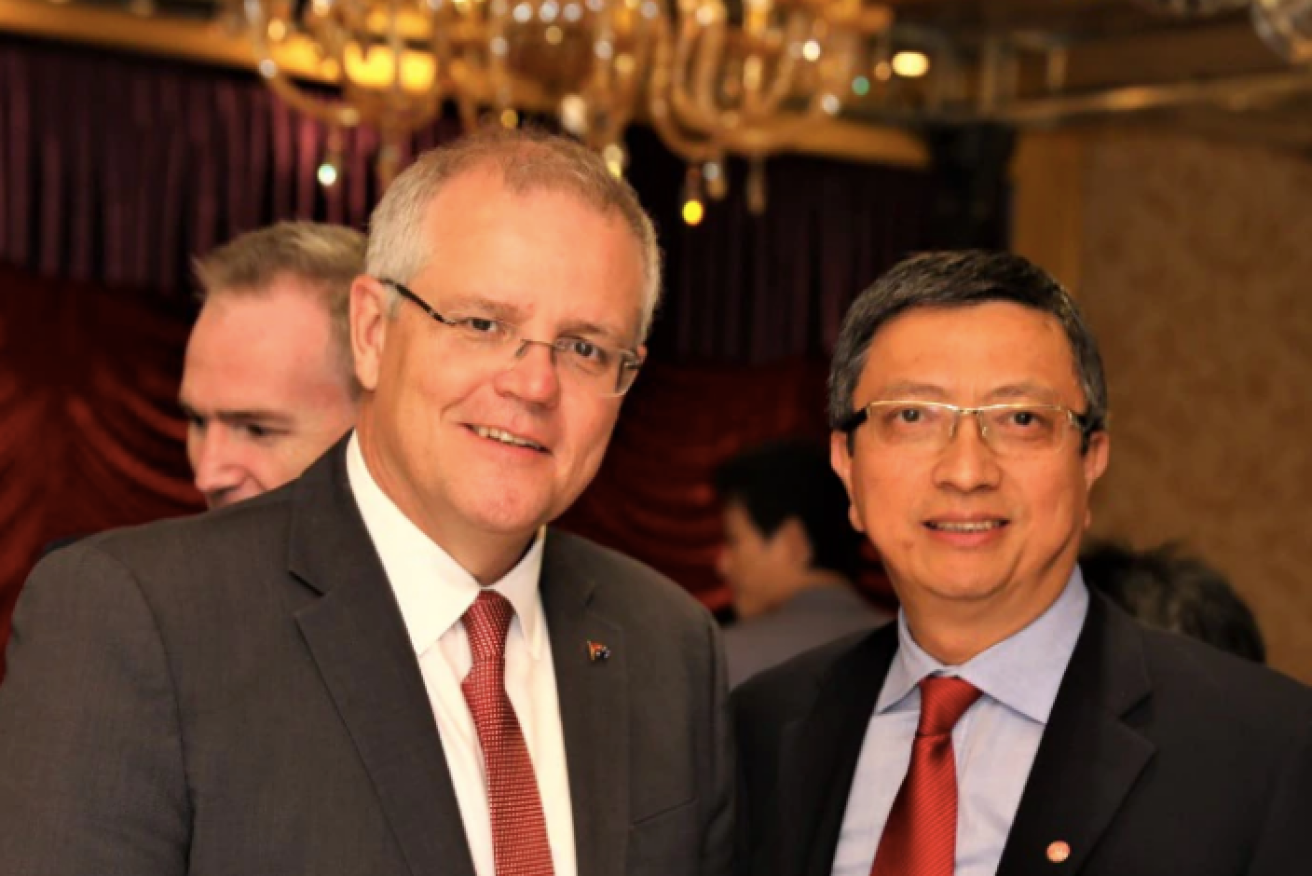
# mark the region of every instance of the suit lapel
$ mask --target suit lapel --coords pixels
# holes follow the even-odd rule
[[[1130,620],[1107,606],[1102,598],[1092,593],[1088,616],[1054,704],[997,871],[1000,876],[1049,876],[1055,870],[1047,855],[1050,844],[1059,840],[1069,845],[1070,855],[1061,868],[1062,873],[1077,874],[1156,749],[1151,742],[1121,720],[1125,713],[1152,694],[1139,631]]]
[[[779,873],[824,876],[830,874],[850,788],[871,714],[897,646],[896,624],[890,624],[864,639],[835,663],[829,673],[819,680],[819,691],[812,711],[788,725],[781,731],[777,821],[774,826],[779,847]]]
[[[378,799],[413,876],[475,876],[462,820],[424,683],[395,598],[349,489],[343,442],[311,468],[295,486],[289,548],[289,571],[320,595],[295,612],[295,619],[377,792]]]
[[[593,580],[567,535],[551,530],[546,537],[540,587],[552,648],[569,779],[579,876],[611,876],[624,872],[629,815],[628,685],[627,656],[621,627],[604,616],[598,592],[604,583]],[[610,651],[607,659],[590,660],[588,642],[604,645]]]

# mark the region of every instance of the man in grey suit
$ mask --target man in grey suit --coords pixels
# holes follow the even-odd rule
[[[724,641],[730,688],[801,653],[847,635],[885,624],[892,618],[857,592],[854,584],[860,565],[860,536],[848,522],[848,496],[820,446],[794,439],[767,443],[743,451],[716,467],[713,480],[722,503],[725,539],[716,567],[732,592],[736,621],[725,630]]]
[[[16,615],[8,681],[0,689],[0,857],[5,874],[413,874],[417,876],[661,876],[728,873],[732,841],[732,781],[721,652],[711,616],[670,582],[637,563],[544,525],[564,511],[593,477],[641,357],[659,286],[659,256],[652,227],[627,185],[612,179],[596,156],[565,140],[514,132],[483,135],[425,155],[393,184],[372,218],[367,271],[352,287],[351,344],[363,392],[357,430],[289,486],[205,516],[94,537],[50,556],[33,574]]]

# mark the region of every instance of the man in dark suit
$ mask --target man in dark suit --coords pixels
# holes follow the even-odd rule
[[[658,290],[659,259],[652,227],[627,185],[611,178],[600,159],[569,141],[515,132],[484,135],[429,153],[396,180],[373,215],[367,267],[352,289],[351,341],[362,393],[357,429],[289,486],[197,518],[94,537],[51,555],[34,573],[17,612],[9,678],[0,691],[0,860],[5,874],[413,874],[417,876],[591,876],[728,873],[732,846],[731,786],[725,681],[716,628],[708,612],[657,573],[602,548],[547,528],[593,477],[641,357]]]
[[[1080,537],[1089,520],[1089,491],[1107,466],[1106,389],[1096,343],[1070,297],[1046,274],[1015,255],[967,252],[924,254],[898,265],[856,300],[845,320],[831,372],[832,461],[850,493],[852,520],[876,545],[903,606],[897,624],[810,652],[746,684],[734,697],[740,749],[739,871],[757,876],[960,876],[1048,874],[1091,876],[1274,876],[1311,871],[1303,839],[1312,818],[1312,692],[1283,677],[1182,637],[1146,629],[1086,588],[1076,563]]]

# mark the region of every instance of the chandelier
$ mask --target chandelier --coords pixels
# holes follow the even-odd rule
[[[628,159],[623,147],[623,131],[636,117],[646,118],[669,148],[688,163],[688,200],[699,200],[703,188],[715,199],[728,190],[724,162],[728,154],[749,158],[748,203],[755,213],[765,208],[762,160],[794,145],[798,136],[820,118],[838,115],[851,92],[855,75],[867,63],[871,38],[888,30],[893,20],[889,8],[859,0],[683,0],[228,0],[250,35],[260,75],[290,106],[329,125],[329,150],[340,149],[340,129],[369,124],[381,134],[377,173],[385,187],[399,170],[402,142],[411,132],[432,122],[446,101],[453,102],[467,131],[489,119],[513,127],[523,111],[553,115],[563,128],[603,155],[613,174],[622,175]],[[330,98],[308,91],[287,73],[289,56],[309,53],[313,69],[338,89]]]

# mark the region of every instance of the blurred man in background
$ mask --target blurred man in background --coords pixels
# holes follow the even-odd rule
[[[1253,614],[1221,573],[1199,558],[1186,555],[1176,544],[1166,544],[1146,551],[1135,551],[1127,546],[1109,542],[1098,542],[1081,551],[1080,566],[1088,583],[1143,623],[1200,640],[1235,655],[1260,663],[1265,663],[1265,644]]]
[[[731,590],[737,622],[726,629],[725,642],[730,684],[734,685],[797,654],[853,632],[876,627],[892,618],[869,603],[853,586],[860,560],[860,537],[847,520],[848,498],[822,449],[796,440],[769,444],[745,452],[720,465],[714,476],[715,486],[724,506],[725,543],[716,566]]]
[[[348,329],[349,291],[353,278],[364,269],[365,239],[359,232],[340,226],[298,221],[280,223],[242,235],[195,262],[202,306],[188,343],[179,401],[188,420],[187,450],[196,486],[212,509],[267,492],[297,477],[353,425],[359,389],[353,372]]]

